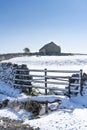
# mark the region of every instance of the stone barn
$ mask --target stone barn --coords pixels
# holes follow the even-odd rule
[[[57,45],[53,42],[51,42],[47,44],[42,47],[39,51],[40,54],[49,55],[60,55],[61,54],[61,50],[60,46]]]

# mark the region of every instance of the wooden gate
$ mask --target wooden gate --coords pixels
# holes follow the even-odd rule
[[[14,83],[13,85],[17,87],[21,87],[25,89],[25,88],[29,90],[29,93],[31,93],[31,89],[33,88],[42,89],[44,90],[44,94],[46,95],[51,93],[49,92],[54,92],[54,94],[61,94],[59,93],[66,94],[68,96],[72,95],[70,94],[75,94],[80,93],[82,96],[82,89],[83,91],[82,84],[82,70],[77,71],[75,70],[51,70],[43,69],[45,70],[37,69],[29,69],[25,67],[20,67],[15,69],[14,79]]]

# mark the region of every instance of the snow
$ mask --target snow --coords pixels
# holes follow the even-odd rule
[[[34,68],[39,69],[45,69],[45,68],[49,69],[53,69],[62,70],[60,69],[69,70],[78,70],[83,69],[84,73],[86,71],[87,73],[87,56],[81,55],[76,55],[72,56],[33,56],[27,57],[27,56],[25,57],[15,58],[8,60],[10,62],[20,64],[25,64],[31,69],[36,69]],[[6,62],[8,61],[4,61],[2,62]]]
[[[17,97],[20,92],[20,90],[19,89],[15,89],[11,86],[9,85],[5,86],[7,85],[5,83],[1,81],[0,84],[0,86],[3,86],[1,87],[0,88],[0,92],[3,94],[11,97],[12,96],[13,97]]]
[[[87,84],[85,84],[84,87],[84,92],[82,97],[80,94],[77,96],[73,96],[70,98],[69,98],[65,96],[61,97],[53,96],[49,96],[44,99],[45,100],[49,100],[50,102],[55,99],[57,99],[57,98],[62,100],[62,103],[59,105],[57,105],[57,110],[44,115],[41,115],[40,118],[31,120],[29,120],[31,115],[32,114],[24,110],[14,110],[10,108],[8,108],[0,109],[0,117],[7,117],[11,119],[19,120],[23,121],[24,124],[28,124],[36,128],[39,127],[40,129],[41,130],[87,130],[87,89]],[[5,62],[10,62],[20,64],[27,64],[27,66],[31,69],[41,69],[48,68],[46,69],[69,70],[78,70],[82,69],[83,71],[83,72],[87,73],[87,56],[81,56],[77,55],[75,56],[34,56],[26,57],[14,58],[7,61],[2,61]],[[38,97],[28,97],[24,94],[23,93],[21,94],[19,90],[16,90],[14,89],[10,86],[0,81],[0,102],[8,98],[11,100],[17,100],[21,101],[28,100],[29,98],[32,100],[34,98],[41,101],[43,98],[43,96]],[[50,107],[55,107],[55,104],[49,104]]]
[[[17,111],[9,108],[4,108],[6,109],[1,109],[0,112],[0,117],[4,117],[9,118],[13,120],[18,120],[23,121],[27,119],[30,119],[28,118],[32,116],[32,114],[24,110]]]
[[[87,111],[86,109],[82,110],[84,109],[75,109],[75,111],[71,112],[63,111],[65,110],[61,111],[59,110],[55,112],[54,112],[51,114],[41,118],[42,119],[38,119],[31,121],[33,120],[27,121],[25,122],[35,127],[38,126],[40,128],[42,129],[40,130],[87,130],[87,117],[84,116],[87,115]]]
[[[52,95],[43,96],[45,95],[42,95],[38,96],[34,96],[30,97],[30,100],[33,101],[37,101],[45,103],[47,100],[50,104],[51,103],[55,101],[63,100],[62,96],[57,96],[55,95],[56,96]]]
[[[1,109],[0,112],[0,117],[7,117],[11,119],[20,120],[21,120],[21,116],[15,111],[11,109],[7,108],[5,109]]]

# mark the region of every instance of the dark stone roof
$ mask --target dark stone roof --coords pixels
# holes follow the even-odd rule
[[[39,51],[43,49],[48,48],[50,46],[61,47],[57,45],[53,42],[51,42],[47,44],[42,47]]]

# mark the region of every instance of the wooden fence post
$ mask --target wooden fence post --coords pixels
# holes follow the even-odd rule
[[[28,89],[28,94],[31,95],[32,93],[32,87],[30,87]],[[28,71],[29,76],[29,80],[32,80],[32,77],[30,77],[30,70],[28,68],[29,73]],[[32,86],[32,81],[29,82],[31,85]]]
[[[83,85],[82,87],[83,83],[82,74],[82,68],[80,71],[80,93],[82,97],[83,93],[82,95],[83,87]]]
[[[70,88],[71,78],[69,76],[69,87],[68,85],[69,90],[68,92],[69,94],[69,98],[71,93]]]
[[[47,69],[45,69],[45,89],[46,87],[45,91],[45,95],[47,95],[47,76],[46,78],[47,74]]]
[[[45,71],[45,95],[47,95],[47,76],[46,78],[47,74],[47,69],[43,70]],[[45,108],[45,112],[47,115],[48,111],[48,103],[46,101]]]

